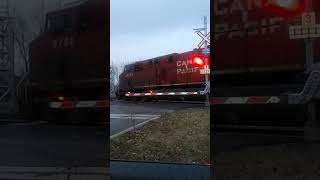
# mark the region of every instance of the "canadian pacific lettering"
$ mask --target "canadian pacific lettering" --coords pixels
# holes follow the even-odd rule
[[[192,73],[199,72],[199,68],[198,67],[194,67],[190,64],[192,64],[190,60],[178,60],[176,66],[177,64],[177,75],[185,74],[188,73]]]
[[[271,16],[267,16],[263,17],[262,8],[270,7],[271,0],[215,0],[214,9],[215,16],[223,16],[234,19],[217,22],[215,26],[215,33],[214,38],[215,40],[228,39],[240,39],[248,37],[252,37],[262,35],[268,35],[273,33],[283,31],[285,27],[286,31],[288,26],[284,25],[286,20],[284,17]],[[298,17],[290,19],[291,23],[299,23]],[[247,15],[251,13],[250,17]],[[255,16],[258,15],[258,18]],[[229,22],[231,23],[224,23]]]

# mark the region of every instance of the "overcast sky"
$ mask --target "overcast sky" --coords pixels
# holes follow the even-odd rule
[[[35,20],[35,16],[39,15],[43,9],[45,14],[45,12],[54,10],[60,7],[60,1],[62,5],[67,2],[72,2],[75,0],[43,0],[44,1],[44,9],[41,5],[41,0],[9,0],[10,12],[12,13],[14,8],[15,9],[17,17],[16,17],[18,21],[23,23],[25,27],[26,34],[28,39],[31,40],[32,34],[37,31],[39,30],[39,25],[37,21]],[[24,64],[23,61],[19,55],[16,55],[15,58],[16,65],[15,70],[16,74],[21,74],[24,68]],[[5,1],[0,1],[0,7],[2,4]],[[20,53],[17,50],[16,53]]]
[[[129,62],[151,58],[171,53],[188,51],[196,48],[201,39],[194,33],[193,28],[198,28],[203,27],[203,16],[208,16],[208,29],[210,26],[210,0],[126,0],[110,0],[111,8],[111,17],[110,21],[111,33],[110,40],[111,38],[111,61],[119,63],[124,62]]]
[[[111,38],[110,60],[116,62],[130,62],[159,56],[171,53],[188,51],[196,48],[201,38],[194,33],[193,28],[203,27],[203,16],[208,16],[208,23],[210,22],[210,0],[122,0],[110,0],[110,23],[111,31],[110,40]],[[27,18],[28,23],[28,30],[32,32],[32,28],[36,26],[32,16],[39,11],[41,0],[29,0],[25,1],[17,0],[12,0],[11,4],[15,6],[18,12],[21,13],[21,17]],[[45,10],[52,10],[59,7],[59,0],[45,0]],[[63,2],[69,2],[75,0],[60,0]],[[208,24],[208,28],[211,26]]]

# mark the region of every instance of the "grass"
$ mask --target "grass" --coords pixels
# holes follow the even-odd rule
[[[242,150],[238,150],[234,152],[228,152],[215,155],[213,164],[214,170],[214,179],[225,180],[271,180],[311,180],[320,179],[320,144],[308,144],[298,143],[296,144],[292,144],[262,147],[253,147]]]
[[[195,109],[191,109],[169,113],[162,114],[160,119],[148,123],[140,129],[137,129],[126,134],[111,140],[111,147],[110,158],[113,159],[132,160],[155,161],[181,163],[205,163],[209,161],[210,147],[210,113],[208,108],[197,108]]]

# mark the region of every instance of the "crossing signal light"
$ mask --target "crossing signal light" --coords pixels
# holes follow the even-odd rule
[[[205,64],[204,63],[203,60],[199,57],[195,57],[194,59],[194,63],[197,65],[201,66]]]
[[[270,0],[270,6],[273,12],[280,15],[290,16],[294,16],[300,14],[304,11],[304,1],[302,0]]]
[[[199,55],[193,55],[192,58],[192,64],[196,66],[204,66],[205,64],[205,58],[203,56]]]

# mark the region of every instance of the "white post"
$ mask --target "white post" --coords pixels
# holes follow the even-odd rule
[[[208,17],[204,16],[204,28],[194,29],[197,33],[198,32],[204,30],[204,36],[207,36],[207,18]],[[205,53],[204,57],[205,56],[204,66],[203,70],[205,71],[206,67],[207,69],[208,63],[208,57]],[[205,83],[206,87],[208,86],[209,82],[209,78],[207,72],[205,72]],[[206,99],[205,104],[206,106],[210,106],[209,99],[209,93],[206,94]],[[204,41],[205,48],[207,48],[208,44],[207,40]],[[202,44],[203,43],[199,44],[199,49],[201,49]],[[209,91],[210,93],[210,90]]]
[[[208,17],[204,16],[204,32],[206,36],[207,34],[207,18]],[[209,99],[209,94],[207,93],[206,95],[206,99],[205,106],[210,106]],[[209,82],[209,80],[208,75],[206,72],[205,77],[205,82],[207,86]],[[206,54],[205,59],[205,67],[207,67],[208,63],[208,58]],[[205,41],[205,48],[207,48],[207,41]],[[209,91],[210,93],[210,90]]]
[[[314,62],[314,38],[308,38],[306,39],[305,40],[306,59],[306,69],[308,73],[310,69],[311,69]],[[305,3],[305,11],[307,12],[311,12],[313,10],[312,5],[312,0],[306,0]]]

